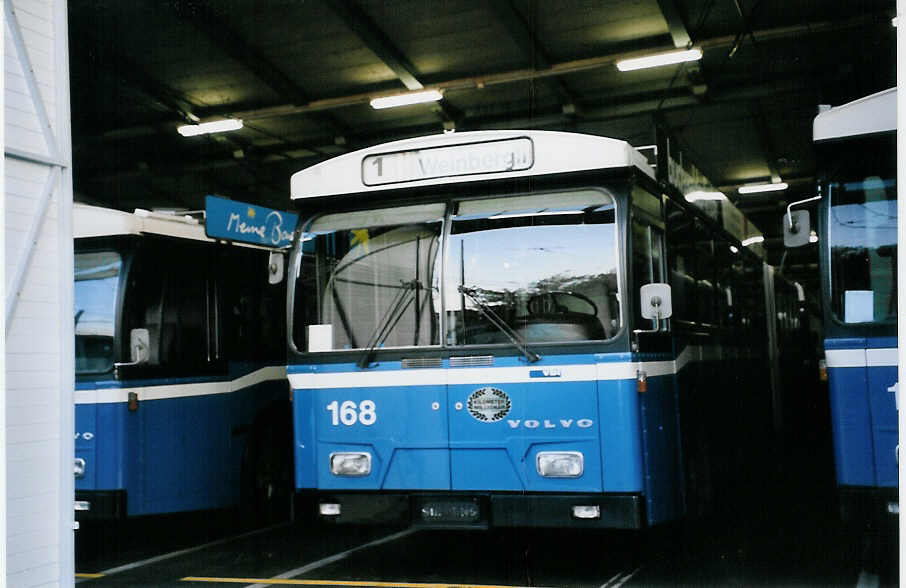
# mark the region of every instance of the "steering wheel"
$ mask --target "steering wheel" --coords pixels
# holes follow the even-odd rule
[[[566,314],[571,313],[584,314],[588,314],[592,316],[597,316],[598,312],[598,308],[592,300],[583,294],[567,291],[551,291],[532,296],[528,301],[527,306],[529,313],[534,315],[539,314]],[[561,303],[557,298],[564,297],[578,299],[591,306],[592,312],[588,313],[572,310],[566,305]]]

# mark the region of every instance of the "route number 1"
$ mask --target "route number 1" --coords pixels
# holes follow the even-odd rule
[[[371,400],[364,400],[356,406],[355,402],[347,400],[340,403],[335,399],[325,407],[331,414],[332,425],[337,426],[341,423],[346,426],[352,426],[357,422],[365,426],[369,426],[375,423],[377,419],[375,403]]]

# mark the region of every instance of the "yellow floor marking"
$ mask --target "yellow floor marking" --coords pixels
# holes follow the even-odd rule
[[[228,578],[208,577],[185,577],[180,581],[188,582],[233,583],[273,585],[327,586],[334,586],[376,588],[526,588],[528,587],[475,584],[423,583],[399,582],[361,581],[322,580],[304,579]]]
[[[88,579],[94,579],[104,577],[104,574],[98,573],[75,573],[75,578]]]

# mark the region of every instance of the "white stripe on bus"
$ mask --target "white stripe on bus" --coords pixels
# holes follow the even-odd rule
[[[854,349],[826,350],[825,355],[827,368],[868,367],[876,367],[889,366],[893,367],[898,365],[898,352],[897,348],[885,348],[881,349]]]
[[[74,391],[74,400],[76,404],[124,403],[128,401],[128,393],[136,392],[140,401],[169,399],[209,395],[228,394],[258,384],[268,381],[286,379],[286,366],[270,366],[255,371],[233,380],[226,381],[191,383],[138,387],[111,388],[78,390]]]
[[[618,380],[635,379],[640,371],[651,377],[676,374],[683,366],[696,360],[696,352],[681,355],[682,365],[678,365],[679,361],[627,362],[600,363],[581,365],[559,365],[539,367],[526,366],[490,368],[439,368],[394,370],[371,372],[348,372],[294,373],[287,375],[293,389],[334,389],[338,388],[446,385],[473,385],[500,382],[511,383],[550,382],[585,382],[599,380]],[[560,376],[540,378],[532,377],[530,372],[539,369],[559,372]]]
[[[867,349],[867,365],[871,367],[884,366],[898,366],[898,348],[885,348],[883,349]]]

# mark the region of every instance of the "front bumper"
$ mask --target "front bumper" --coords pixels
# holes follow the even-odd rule
[[[604,494],[562,495],[540,494],[466,493],[333,493],[317,495],[316,508],[326,505],[338,505],[339,514],[322,515],[322,519],[341,524],[349,523],[368,524],[398,524],[438,528],[540,527],[618,529],[641,529],[644,525],[644,500],[640,494]],[[574,515],[574,507],[597,507],[598,518],[579,518]]]

